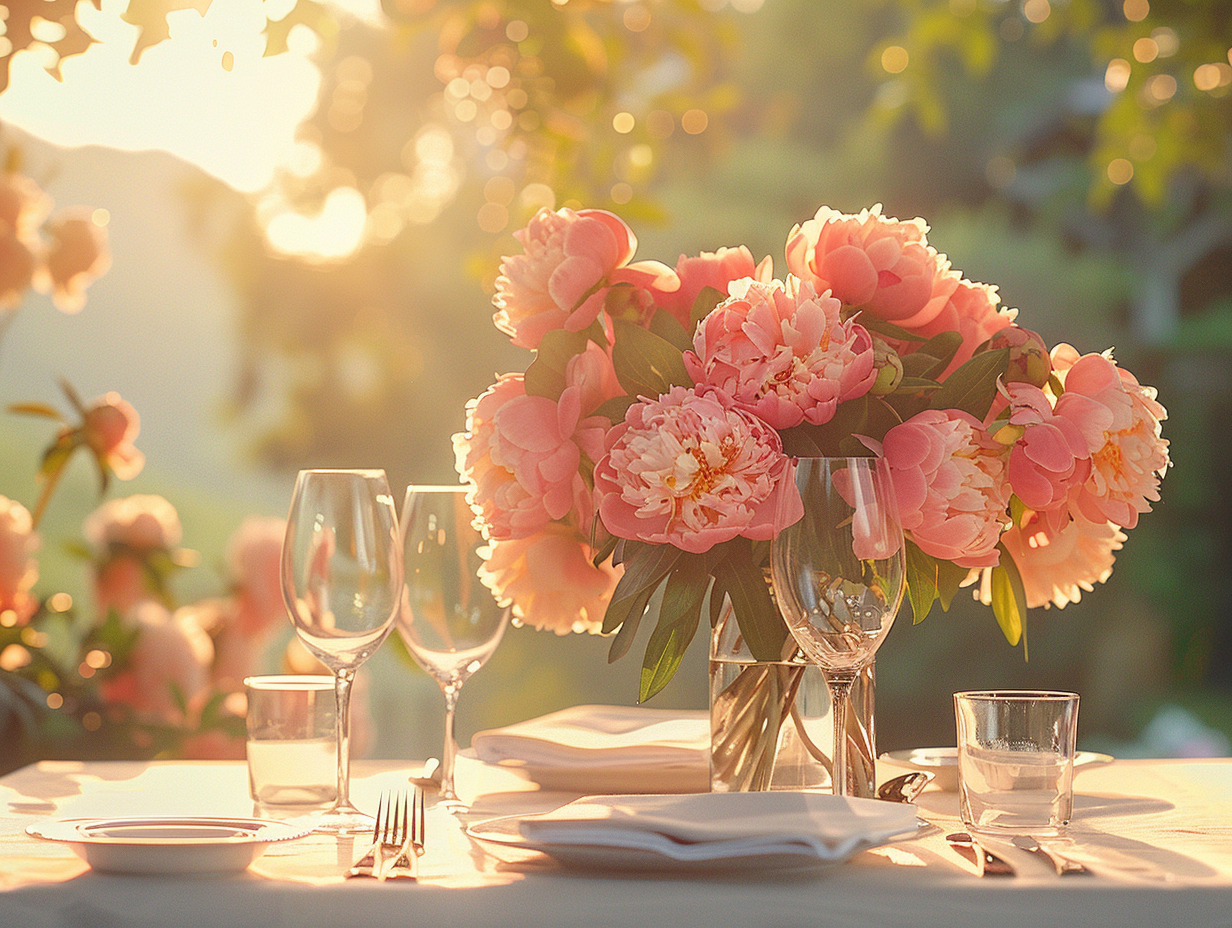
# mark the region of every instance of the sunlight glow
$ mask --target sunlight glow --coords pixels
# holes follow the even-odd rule
[[[360,192],[351,187],[338,187],[327,195],[318,214],[309,216],[290,210],[285,204],[268,201],[262,204],[261,214],[267,238],[271,246],[282,253],[320,260],[341,260],[355,253],[363,242],[367,213],[364,198]]]
[[[168,15],[169,39],[144,50],[136,67],[129,62],[139,31],[121,18],[128,0],[102,0],[101,10],[86,2],[77,6],[80,27],[97,41],[84,52],[61,61],[62,83],[44,70],[58,60],[49,46],[37,44],[12,56],[10,85],[0,97],[0,120],[60,146],[102,145],[128,151],[163,150],[192,163],[241,192],[256,192],[269,186],[278,168],[304,157],[295,140],[296,129],[315,109],[321,77],[311,58],[317,37],[303,26],[291,31],[288,52],[265,57],[265,11],[274,9],[274,3],[211,3],[204,15],[190,9]],[[383,21],[378,0],[335,0],[330,4],[369,22]]]

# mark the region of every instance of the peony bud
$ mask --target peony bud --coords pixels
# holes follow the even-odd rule
[[[884,396],[893,393],[901,383],[904,373],[902,361],[897,352],[887,343],[875,335],[873,339],[874,349],[874,368],[877,372],[875,380],[869,392],[876,396]]]
[[[1018,382],[1027,383],[1042,389],[1047,383],[1052,372],[1048,349],[1042,337],[1033,331],[1013,324],[997,332],[984,345],[989,350],[1004,348],[1010,349],[1009,360],[1004,380],[1008,383]]]

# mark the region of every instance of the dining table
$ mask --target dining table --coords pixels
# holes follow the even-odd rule
[[[261,926],[357,928],[487,926],[671,926],[903,926],[909,928],[980,926],[1232,926],[1232,759],[1126,759],[1083,770],[1075,776],[1075,808],[1067,843],[1082,849],[1093,865],[1086,874],[1059,876],[1046,860],[1011,846],[1001,849],[1016,871],[1011,877],[982,876],[945,842],[945,834],[961,829],[956,793],[930,787],[916,800],[920,828],[830,866],[783,868],[748,861],[733,867],[605,867],[601,859],[583,865],[532,849],[492,844],[469,836],[466,828],[497,816],[548,811],[580,794],[543,789],[515,768],[484,763],[464,753],[457,766],[459,791],[470,806],[463,811],[427,797],[426,840],[417,880],[348,879],[343,875],[367,840],[315,834],[273,844],[245,869],[219,874],[97,873],[65,843],[32,837],[26,827],[69,817],[140,815],[254,816],[245,763],[233,761],[42,761],[0,777],[0,926],[7,928],[147,926],[166,928]],[[352,796],[360,808],[374,812],[382,792],[405,787],[423,765],[399,760],[357,760],[352,767]]]

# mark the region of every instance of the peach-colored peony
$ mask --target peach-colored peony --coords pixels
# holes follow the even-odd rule
[[[148,564],[151,555],[169,551],[181,542],[182,530],[176,510],[166,499],[153,495],[135,495],[108,501],[88,516],[83,525],[83,533],[94,554],[95,571],[94,584],[97,610],[102,615],[114,608],[123,616],[152,594],[154,586]]]
[[[281,550],[286,528],[286,519],[275,517],[250,517],[244,520],[228,541],[225,553],[228,575],[232,585],[236,608],[234,623],[240,634],[250,639],[263,639],[271,630],[285,625],[288,619],[281,588]]]
[[[800,517],[800,507],[785,506],[780,522],[777,511],[780,493],[796,494],[794,485],[783,479],[787,468],[778,434],[762,420],[737,406],[721,391],[703,387],[694,389],[676,387],[656,400],[644,399],[630,407],[624,422],[617,425],[606,435],[607,453],[594,469],[595,492],[604,526],[617,537],[674,545],[685,551],[700,553],[738,536],[766,540]]]
[[[94,220],[92,211],[81,208],[61,213],[47,225],[51,238],[43,266],[36,270],[34,283],[40,290],[51,293],[54,305],[63,312],[72,314],[80,311],[85,305],[87,287],[109,269],[111,263],[105,227]]]
[[[39,537],[34,530],[31,513],[21,504],[0,495],[0,627],[26,624],[39,606],[31,591],[38,578],[38,566],[34,556],[39,544]]]
[[[768,283],[772,277],[772,259],[768,256],[759,263],[755,262],[752,254],[746,246],[720,248],[717,252],[703,252],[696,256],[681,255],[674,269],[680,285],[674,290],[655,294],[655,304],[670,313],[690,332],[693,304],[702,291],[709,286],[725,296],[732,282],[745,278],[751,278]]]
[[[823,205],[812,219],[792,229],[785,249],[788,272],[813,284],[818,293],[828,290],[845,305],[862,308],[880,318],[911,329],[926,324],[936,317],[957,285],[957,278],[948,272],[948,262],[926,243],[927,225],[920,219],[902,221],[882,216],[880,203],[856,215],[844,214]]]
[[[962,341],[954,357],[938,378],[943,379],[972,357],[977,349],[998,332],[1011,325],[1017,314],[1017,310],[1000,307],[996,287],[959,278],[953,291],[945,300],[937,316],[926,324],[915,326],[910,330],[926,339],[948,331],[960,333]],[[918,342],[896,342],[896,346],[906,354],[918,346]]]
[[[481,396],[467,404],[466,433],[453,436],[457,470],[471,485],[467,501],[480,513],[492,539],[525,538],[542,530],[549,522],[565,518],[577,506],[589,510],[589,491],[578,469],[584,453],[592,462],[603,452],[603,437],[608,421],[599,417],[582,417],[583,387],[578,384],[567,386],[557,403],[545,397],[526,395],[522,375],[506,375]]]
[[[1027,383],[1014,382],[1004,389],[1011,405],[1007,431],[1013,439],[1008,465],[1008,478],[1012,490],[1027,507],[1036,511],[1050,510],[1063,505],[1073,489],[1084,481],[1090,469],[1087,445],[1081,429],[1066,415],[1056,415],[1045,392]]]
[[[100,461],[118,478],[124,480],[131,479],[139,474],[144,465],[144,454],[135,447],[133,443],[140,431],[140,420],[137,411],[117,393],[110,392],[94,401],[86,411],[80,428],[82,439]]]
[[[1071,504],[1093,522],[1107,521],[1129,530],[1135,527],[1140,513],[1150,511],[1150,502],[1159,500],[1159,483],[1170,464],[1167,441],[1161,437],[1161,421],[1167,417],[1164,407],[1157,402],[1154,388],[1141,386],[1131,373],[1117,366],[1109,357],[1097,354],[1079,355],[1070,345],[1057,345],[1052,354],[1053,367],[1066,388],[1056,407],[1058,415],[1067,415],[1083,429],[1091,456],[1091,473],[1076,492]]]
[[[1033,515],[1024,526],[1011,526],[1001,537],[1005,547],[1015,562],[1023,581],[1028,608],[1055,605],[1060,608],[1071,602],[1078,602],[1082,591],[1092,592],[1095,583],[1103,583],[1111,575],[1116,552],[1128,537],[1114,525],[1105,521],[1094,523],[1075,513],[1074,518],[1060,531],[1049,531],[1041,517]]]
[[[489,555],[480,569],[480,579],[500,600],[511,605],[516,623],[549,630],[561,635],[577,632],[598,633],[612,593],[623,571],[607,561],[597,567],[592,563],[593,551],[580,533],[557,522],[531,537],[492,542]]]
[[[790,276],[785,284],[775,281],[763,283],[747,278],[730,284],[731,295],[702,320],[695,333],[692,350],[684,352],[684,364],[693,381],[717,388],[776,429],[788,428],[806,421],[819,425],[832,420],[839,403],[867,394],[876,377],[872,339],[861,324],[841,321],[841,303],[828,295],[817,295],[811,286]]]
[[[11,310],[19,306],[32,283],[36,262],[35,255],[29,246],[10,230],[0,226],[0,311]]]
[[[1008,484],[1005,478],[1006,458],[1003,448],[985,434],[979,422],[967,413],[955,410],[926,410],[890,430],[884,438],[883,454],[891,470],[902,526],[924,553],[967,567],[995,566],[998,560],[997,544],[1008,501]]]
[[[190,703],[207,688],[214,649],[208,635],[186,615],[173,615],[161,604],[146,599],[133,610],[133,618],[138,636],[126,669],[105,682],[102,689],[104,697],[108,702],[122,703],[131,707],[139,717],[148,722],[177,725],[185,720],[174,690]]]
[[[628,283],[635,288],[675,289],[675,273],[657,261],[628,264],[636,249],[636,237],[624,221],[610,212],[594,209],[575,211],[566,208],[553,212],[542,208],[523,229],[514,234],[525,250],[522,255],[504,257],[496,284],[494,320],[498,329],[511,336],[513,344],[534,350],[548,331],[560,328],[578,332],[592,323],[603,308],[609,286]]]

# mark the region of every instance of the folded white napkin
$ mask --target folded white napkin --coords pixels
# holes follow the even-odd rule
[[[476,827],[476,837],[516,833],[530,846],[549,851],[579,846],[651,853],[676,861],[711,861],[750,857],[794,857],[814,862],[837,863],[866,848],[882,845],[894,837],[916,832],[916,809],[913,805],[799,792],[763,792],[759,793],[705,793],[689,795],[615,795],[586,797],[546,813],[495,820]]]
[[[475,754],[482,761],[514,770],[545,788],[593,793],[610,792],[700,792],[709,789],[709,725],[707,712],[596,705],[583,705],[474,735],[470,744]]]

